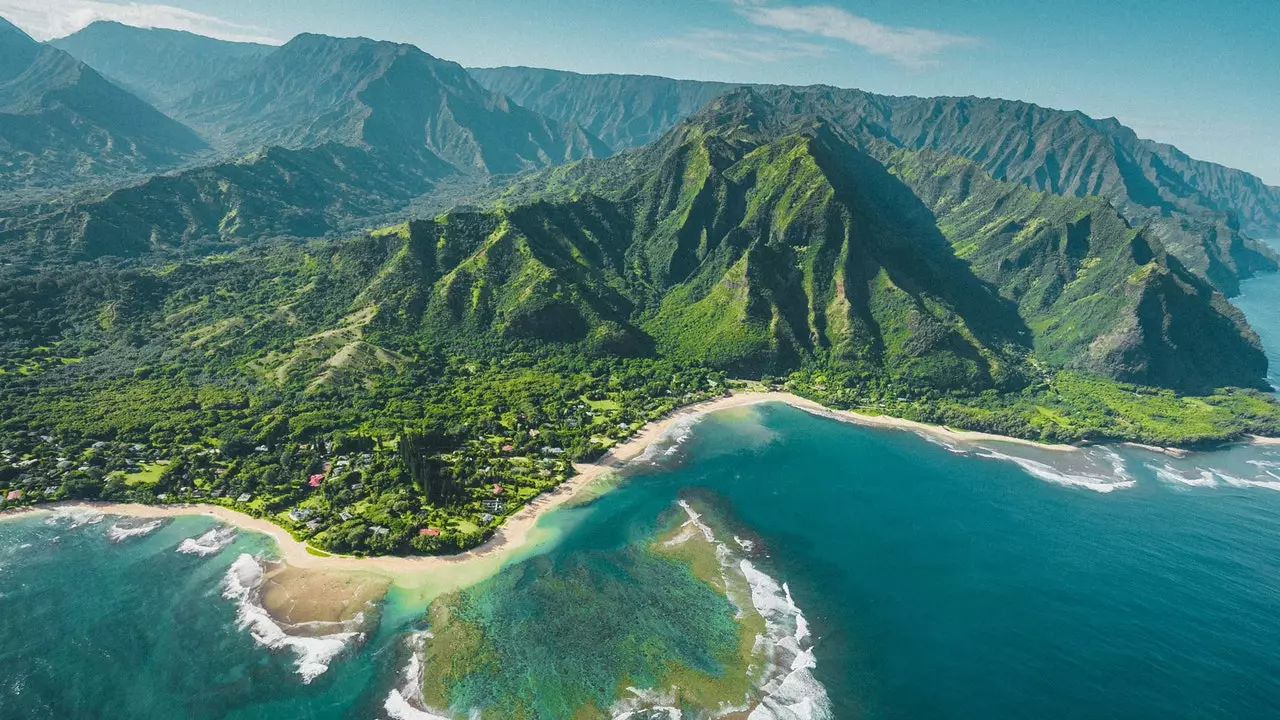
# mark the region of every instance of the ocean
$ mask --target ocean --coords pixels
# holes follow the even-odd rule
[[[955,445],[901,430],[864,428],[775,403],[720,412],[676,428],[628,469],[612,491],[542,518],[549,539],[487,580],[428,605],[431,593],[394,589],[362,627],[291,638],[264,617],[249,586],[271,541],[196,517],[153,522],[85,514],[33,515],[0,520],[0,718],[312,718],[569,717],[666,718],[733,714],[733,698],[748,692],[758,718],[1266,718],[1280,715],[1280,446],[1245,445],[1178,458],[1125,446],[1064,453],[995,441]],[[1280,275],[1246,281],[1240,303],[1280,368]],[[762,638],[743,646],[743,626]]]

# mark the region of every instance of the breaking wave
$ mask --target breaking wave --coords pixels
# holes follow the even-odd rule
[[[1181,469],[1169,464],[1158,465],[1147,464],[1148,468],[1162,481],[1172,484],[1199,487],[1218,487],[1225,486],[1239,488],[1257,488],[1280,491],[1280,477],[1270,470],[1277,464],[1267,461],[1250,460],[1246,462],[1258,468],[1264,474],[1254,478],[1243,478],[1218,469],[1194,468],[1187,470]]]
[[[749,720],[826,720],[834,717],[830,701],[824,686],[811,673],[816,666],[808,624],[802,612],[792,599],[788,586],[759,571],[749,560],[743,559],[739,566],[751,589],[751,602],[766,622],[766,633],[756,637],[756,649],[772,660],[765,673],[760,702],[750,713]]]
[[[638,464],[658,465],[662,459],[675,455],[691,436],[693,427],[705,417],[706,413],[699,412],[679,417],[637,456],[632,462]]]
[[[1132,488],[1137,482],[1129,473],[1123,458],[1113,450],[1106,448],[1101,449],[1101,460],[1110,467],[1110,472],[1106,474],[1079,471],[1073,472],[1061,469],[1049,464],[1028,458],[1003,453],[982,445],[973,454],[977,457],[1002,460],[1015,463],[1026,472],[1039,479],[1056,484],[1083,488],[1102,493],[1108,493],[1121,489]]]
[[[723,572],[738,571],[745,582],[749,598],[739,598],[735,592],[729,592],[729,600],[739,607],[739,618],[747,611],[746,602],[764,619],[766,630],[756,637],[752,654],[764,660],[765,666],[758,689],[759,697],[742,707],[720,707],[716,716],[749,712],[748,720],[830,720],[834,715],[826,689],[812,674],[816,664],[808,621],[791,596],[789,587],[761,571],[748,559],[737,557],[727,544],[716,539],[712,529],[686,500],[680,500],[679,504],[689,518],[673,541],[699,534],[714,546]],[[681,718],[680,712],[674,705],[674,698],[654,690],[642,691],[631,688],[632,696],[617,703],[611,710],[614,720],[632,720],[643,710],[650,717],[661,717],[655,713],[664,713],[671,718]],[[740,547],[749,550],[750,544],[735,537]]]
[[[265,576],[261,563],[251,555],[241,553],[229,568],[223,583],[223,597],[237,602],[237,628],[248,632],[257,643],[271,650],[291,650],[296,656],[295,668],[305,685],[327,671],[331,662],[353,642],[363,640],[365,634],[355,631],[347,631],[316,637],[291,635],[260,605],[260,589]]]
[[[231,527],[216,527],[196,538],[189,538],[184,540],[177,549],[179,553],[196,555],[204,557],[216,554],[220,552],[233,542],[236,536],[236,530]]]
[[[105,514],[91,508],[77,507],[59,509],[45,520],[45,524],[52,526],[66,521],[68,529],[75,529],[83,526],[101,523],[105,520]]]
[[[450,720],[445,716],[418,708],[422,705],[421,689],[423,680],[423,670],[422,655],[426,641],[433,636],[428,632],[417,632],[410,635],[407,641],[410,646],[410,658],[402,673],[403,685],[391,690],[383,705],[383,709],[394,720]]]
[[[121,523],[113,524],[106,532],[107,537],[113,542],[118,543],[130,538],[148,535],[163,526],[164,520],[158,519],[139,524]]]

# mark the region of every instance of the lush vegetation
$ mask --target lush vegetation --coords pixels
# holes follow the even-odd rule
[[[345,553],[450,552],[482,543],[503,518],[646,424],[677,407],[725,392],[733,377],[782,386],[831,405],[1047,441],[1133,440],[1168,445],[1201,445],[1280,431],[1280,404],[1258,391],[1267,367],[1257,338],[1221,294],[1168,251],[1155,231],[1132,227],[1101,199],[1050,196],[992,178],[971,162],[932,152],[912,152],[745,91],[725,97],[643,150],[545,171],[488,198],[490,203],[339,240],[246,242],[261,235],[315,234],[333,225],[292,227],[289,206],[337,216],[361,201],[343,194],[347,181],[317,189],[304,179],[335,174],[288,164],[326,151],[352,184],[396,183],[395,174],[359,164],[372,155],[337,144],[303,151],[269,150],[254,160],[154,180],[76,211],[74,246],[97,261],[11,269],[0,278],[0,495],[8,506],[65,498],[221,503],[279,522],[321,551]],[[38,221],[1,238],[7,251],[47,249],[61,226]],[[164,210],[136,226],[138,206]]]

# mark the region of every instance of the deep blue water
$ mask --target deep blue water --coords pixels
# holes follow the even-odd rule
[[[907,432],[861,428],[775,404],[724,412],[700,421],[674,451],[638,465],[619,488],[584,507],[561,510],[543,520],[560,540],[484,584],[489,638],[508,647],[510,676],[471,686],[476,703],[491,689],[573,698],[573,684],[588,676],[597,684],[636,663],[604,639],[640,627],[662,651],[698,665],[698,643],[723,640],[723,629],[689,623],[725,608],[638,552],[679,513],[677,499],[692,499],[757,547],[756,563],[789,587],[816,635],[816,673],[840,718],[1280,718],[1280,448],[1247,446],[1177,459],[1130,449],[1097,449],[1069,455],[1006,445],[947,447]],[[92,524],[36,516],[0,521],[0,718],[363,718],[383,716],[383,700],[402,682],[407,632],[419,625],[425,608],[409,592],[392,591],[377,631],[333,660],[329,671],[304,684],[292,650],[267,650],[237,624],[237,603],[222,594],[228,569],[240,554],[269,552],[267,540],[243,533],[221,552],[205,557],[174,552],[183,541],[209,531],[209,520],[182,517],[147,535],[114,543],[105,536],[114,519]],[[1265,341],[1277,381],[1280,375],[1280,275],[1246,281],[1238,303]]]
[[[1264,275],[1244,281],[1241,285],[1241,294],[1231,301],[1244,312],[1249,322],[1260,335],[1270,363],[1268,378],[1273,387],[1280,387],[1280,283],[1274,275]],[[1265,241],[1280,252],[1280,240]]]
[[[587,648],[613,612],[661,632],[661,591],[623,592],[607,582],[628,582],[626,555],[648,542],[681,497],[693,498],[760,546],[760,564],[789,586],[818,636],[816,677],[826,686],[838,718],[1033,717],[1045,718],[1276,717],[1280,703],[1280,488],[1244,485],[1267,478],[1258,462],[1280,464],[1280,451],[1248,447],[1182,460],[1127,450],[1118,455],[1127,482],[1111,492],[1037,479],[1012,462],[961,454],[906,432],[858,428],[777,404],[714,415],[700,422],[677,452],[635,472],[621,488],[586,507],[562,511],[548,519],[565,537],[546,554],[504,572],[493,591],[554,598],[568,584],[599,612],[601,621],[555,622],[556,602],[537,605],[549,633],[514,624],[489,628],[496,638],[517,641],[526,659],[561,647]],[[222,577],[237,554],[264,550],[264,540],[244,535],[218,555],[205,558],[174,553],[177,544],[208,529],[205,519],[182,518],[149,536],[112,544],[103,534],[112,521],[78,527],[31,518],[0,523],[0,717],[373,717],[404,663],[401,634],[417,609],[401,610],[375,636],[309,685],[300,682],[290,651],[266,651],[235,626],[236,603],[221,597]],[[545,663],[529,670],[548,687],[573,680]],[[1211,462],[1221,473],[1201,481],[1192,471]],[[626,602],[644,600],[645,613]]]

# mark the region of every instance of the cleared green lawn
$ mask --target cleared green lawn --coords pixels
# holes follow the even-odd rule
[[[158,482],[163,471],[168,466],[169,462],[163,460],[152,463],[146,463],[141,466],[141,470],[135,473],[127,474],[124,478],[126,485],[130,486],[145,485],[151,485]]]

